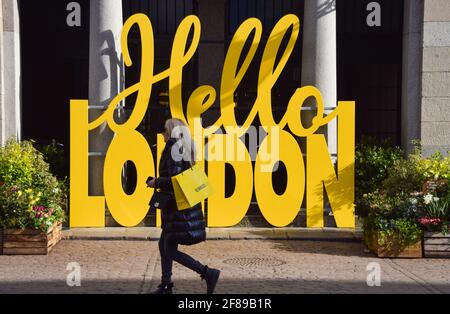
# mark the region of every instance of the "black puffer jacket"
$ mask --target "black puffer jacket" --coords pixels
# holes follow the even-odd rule
[[[164,192],[169,192],[172,196],[167,207],[161,211],[162,228],[168,240],[179,244],[190,245],[205,241],[206,237],[204,216],[201,207],[200,203],[191,208],[180,211],[177,208],[176,201],[174,195],[171,177],[177,175],[190,167],[190,163],[184,160],[178,161],[173,160],[171,152],[173,146],[176,142],[176,139],[170,138],[167,142],[165,147],[162,153],[159,165],[159,176],[156,180],[155,187]]]

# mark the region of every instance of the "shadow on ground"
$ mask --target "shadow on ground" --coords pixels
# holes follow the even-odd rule
[[[423,294],[432,293],[446,292],[450,291],[450,284],[433,285],[433,290],[429,287],[416,284],[387,282],[379,286],[369,287],[366,282],[319,280],[291,280],[287,279],[281,280],[224,280],[220,281],[216,289],[216,294],[383,294],[390,293],[402,294],[419,293]],[[57,281],[9,282],[4,282],[0,283],[0,294],[146,294],[156,287],[149,286],[143,287],[141,281],[113,280],[95,280],[82,282],[80,287],[68,287],[65,282]],[[175,288],[174,292],[177,294],[203,294],[206,289],[198,280],[179,280],[175,282]]]
[[[339,256],[373,257],[375,256],[370,253],[364,253],[364,244],[360,241],[350,241],[310,240],[267,240],[274,244],[274,248],[294,253],[306,253],[321,254]]]

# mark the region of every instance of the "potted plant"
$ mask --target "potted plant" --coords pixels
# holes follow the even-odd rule
[[[449,188],[450,172],[450,156],[444,157],[438,152],[427,158],[423,157],[419,143],[415,142],[415,151],[405,159],[401,158],[390,159],[389,167],[384,171],[380,171],[380,177],[384,178],[382,182],[378,181],[372,188],[372,192],[363,194],[358,203],[368,214],[364,221],[364,238],[367,246],[379,256],[409,256],[413,255],[420,256],[420,243],[419,239],[424,230],[425,256],[430,256],[430,252],[440,256],[446,256],[449,250],[450,240],[448,236],[450,192]],[[375,160],[380,160],[381,156],[377,150],[372,149],[370,154],[375,154]],[[380,163],[378,162],[367,165],[371,168]]]
[[[436,152],[429,157],[425,158],[422,155],[420,149],[416,149],[416,153],[414,157],[416,161],[417,169],[424,179],[422,190],[422,198],[417,199],[416,202],[419,206],[420,210],[419,222],[424,231],[424,257],[450,257],[450,235],[449,237],[450,211],[449,207],[450,201],[450,191],[449,187],[450,175],[450,156],[443,156],[441,152]]]
[[[405,206],[405,195],[391,196],[378,192],[366,196],[370,201],[372,209],[368,216],[364,219],[363,232],[365,246],[378,257],[401,257],[418,258],[422,257],[422,230],[414,218],[415,213],[409,206]]]
[[[424,257],[450,257],[450,237],[449,233],[450,225],[450,194],[443,197],[432,196],[432,194],[426,194],[423,198],[423,202],[421,216],[418,220],[424,230]]]
[[[44,162],[42,154],[33,147],[32,142],[18,142],[14,140],[9,140],[4,148],[0,148],[0,226],[3,230],[2,235],[3,240],[2,247],[3,254],[47,254],[61,238],[61,225],[65,217],[64,206],[66,200],[59,181],[49,172],[49,165]]]

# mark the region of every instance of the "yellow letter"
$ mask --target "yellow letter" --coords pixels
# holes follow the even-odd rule
[[[257,50],[262,34],[262,24],[258,19],[254,18],[248,19],[239,27],[234,36],[229,47],[224,64],[221,82],[221,90],[220,99],[221,113],[223,124],[228,133],[237,132],[240,136],[246,131],[256,115],[258,107],[254,106],[249,115],[242,128],[235,128],[237,124],[234,111],[235,106],[234,99],[234,92],[239,85],[248,69],[253,58]],[[242,63],[241,67],[238,69],[239,60],[246,42],[248,38],[253,31],[255,32],[250,48]]]
[[[189,128],[191,133],[201,131],[202,135],[202,141],[206,137],[216,132],[220,128],[221,124],[221,117],[214,123],[204,130],[201,123],[201,115],[209,109],[213,104],[216,98],[216,93],[215,89],[211,86],[205,85],[197,88],[191,95],[188,102],[187,111],[187,120]],[[197,137],[197,134],[193,133],[193,137]]]
[[[169,96],[171,113],[173,118],[179,118],[186,122],[184,114],[182,100],[182,84],[183,68],[190,60],[196,51],[200,40],[201,26],[200,22],[197,16],[191,15],[184,18],[177,30],[174,40],[171,54],[170,65],[169,88]],[[191,43],[186,53],[186,47],[191,29],[193,34]],[[211,102],[215,102],[213,98]]]
[[[225,160],[224,146],[226,142],[225,138],[230,135],[214,134],[209,137],[208,144],[208,159],[213,153],[217,157],[212,160],[208,160],[208,177],[216,192],[208,199],[208,227],[226,227],[233,226],[239,223],[245,215],[250,204],[253,190],[252,175],[252,166],[250,157],[244,144],[239,139],[236,146],[237,151],[236,154],[245,154],[246,158],[242,161],[237,161],[235,157],[231,160]],[[225,199],[225,164],[227,163],[233,167],[236,179],[236,183],[233,195]],[[214,146],[215,152],[211,151],[213,147],[209,143],[216,143]]]
[[[71,100],[70,109],[70,196],[70,227],[105,227],[105,198],[102,196],[88,196],[88,100]]]
[[[297,215],[300,209],[304,194],[305,180],[305,169],[302,154],[297,142],[290,134],[285,131],[279,131],[279,145],[273,145],[275,149],[279,149],[279,160],[283,162],[287,171],[287,184],[285,192],[281,195],[279,195],[273,191],[272,178],[272,171],[261,171],[261,167],[265,167],[259,153],[255,165],[255,191],[259,207],[263,215],[268,222],[274,226],[279,227],[283,227],[291,223]],[[259,150],[268,151],[269,141],[277,139],[269,139],[273,134],[269,134],[264,140]],[[271,169],[272,169],[277,160],[271,160]]]
[[[272,89],[284,69],[294,48],[300,29],[300,22],[297,16],[290,14],[280,19],[272,31],[267,42],[262,59],[261,64],[258,81],[258,95],[254,107],[258,108],[261,125],[265,128],[276,125],[272,113]],[[275,65],[277,55],[283,39],[285,35],[292,25],[292,33],[277,65]],[[280,125],[282,130],[284,126]]]
[[[157,134],[157,156],[156,161],[157,159],[157,164],[156,173],[157,173],[156,177],[159,177],[159,162],[163,151],[165,146],[164,137],[162,134]],[[156,211],[156,227],[161,227],[161,211],[162,210],[158,209]]]
[[[98,127],[106,121],[110,129],[115,133],[128,132],[134,130],[138,127],[146,113],[150,98],[153,83],[157,81],[153,75],[154,67],[154,42],[153,29],[149,19],[145,14],[134,14],[125,23],[122,33],[121,42],[125,66],[129,67],[133,64],[129,53],[128,44],[128,35],[134,23],[138,25],[141,36],[142,55],[141,62],[141,76],[139,82],[119,93],[111,102],[107,110],[98,118],[89,124],[89,131]],[[118,104],[128,96],[137,92],[137,96],[133,111],[127,122],[123,124],[117,124],[114,119],[114,112]]]
[[[104,168],[104,186],[105,194],[109,210],[116,221],[123,226],[130,227],[139,224],[144,218],[148,210],[148,205],[152,192],[146,185],[146,180],[148,176],[155,176],[154,166],[152,154],[145,138],[137,131],[121,133],[114,138],[110,145],[106,156]],[[122,171],[124,164],[128,161],[132,161],[136,167],[137,175],[136,189],[132,195],[128,195],[123,191],[122,184]]]
[[[325,186],[330,204],[332,210],[335,218],[337,227],[342,228],[355,228],[354,209],[354,157],[355,141],[354,137],[355,127],[355,113],[354,102],[339,102],[338,111],[338,159],[337,163],[338,175],[337,179],[332,163],[330,159],[325,139],[323,135],[310,135],[307,139],[307,227],[323,227],[323,184]]]

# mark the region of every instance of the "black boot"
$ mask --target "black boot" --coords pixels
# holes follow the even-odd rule
[[[161,283],[156,290],[153,291],[149,294],[172,294],[173,283],[166,284],[162,283]]]
[[[202,271],[201,277],[203,281],[203,278],[206,282],[207,288],[207,294],[211,294],[213,293],[218,280],[220,275],[220,270],[211,268],[207,267],[209,266],[204,266],[203,273]]]

